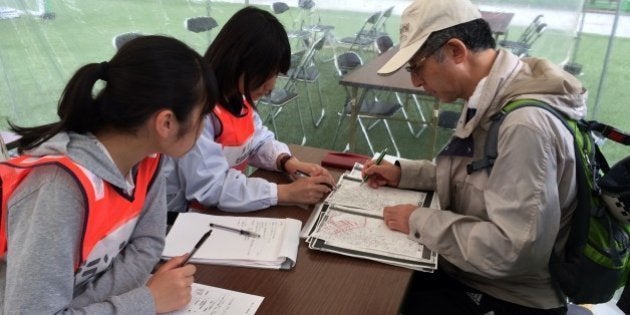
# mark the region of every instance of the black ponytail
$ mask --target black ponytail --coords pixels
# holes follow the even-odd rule
[[[111,128],[119,132],[133,133],[154,113],[163,109],[171,109],[179,122],[186,122],[195,105],[204,102],[203,114],[209,113],[216,102],[216,79],[204,59],[192,49],[176,39],[163,36],[143,36],[132,40],[122,47],[109,62],[93,63],[81,67],[71,78],[64,90],[58,106],[59,122],[35,127],[21,127],[10,123],[12,130],[21,136],[17,146],[20,151],[34,148],[60,132],[96,133],[105,128]],[[104,87],[94,98],[93,93],[95,85],[100,79],[105,83]]]

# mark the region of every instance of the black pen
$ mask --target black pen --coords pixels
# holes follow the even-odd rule
[[[209,226],[214,228],[218,228],[237,233],[250,237],[255,237],[260,239],[261,235],[257,233],[241,229],[239,229],[222,225],[213,223],[210,223]]]
[[[295,173],[296,176],[306,177],[310,177],[310,175],[306,173],[299,170],[298,169]],[[334,190],[334,187],[331,185],[327,183],[319,183],[328,187],[329,189]]]
[[[212,229],[211,229],[205,233],[197,243],[192,250],[186,259],[181,265],[182,266],[186,265],[190,259],[201,246],[205,241],[211,234],[212,233]]]

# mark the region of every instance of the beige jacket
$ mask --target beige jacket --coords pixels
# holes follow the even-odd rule
[[[523,98],[535,98],[543,101],[574,118],[584,117],[586,109],[586,92],[578,80],[547,61],[533,58],[522,60],[501,49],[489,75],[479,83],[473,96],[465,105],[454,134],[459,141],[452,141],[435,161],[400,161],[402,173],[399,187],[421,189],[436,189],[443,209],[418,208],[410,218],[410,238],[417,240],[439,253],[445,262],[439,267],[468,285],[497,298],[522,305],[546,309],[562,306],[562,302],[552,286],[548,269],[549,254],[557,243],[561,248],[566,239],[569,219],[576,202],[575,165],[572,134],[553,115],[542,109],[528,107],[517,110],[509,114],[499,130],[498,155],[490,176],[484,169],[468,175],[466,165],[483,156],[485,140],[490,123],[489,118],[508,102]],[[461,155],[450,155],[444,151],[460,151]]]

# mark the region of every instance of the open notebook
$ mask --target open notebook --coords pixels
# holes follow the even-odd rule
[[[408,238],[405,234],[390,230],[383,221],[383,207],[400,204],[412,204],[420,206],[440,208],[433,192],[426,192],[406,190],[389,187],[371,188],[367,185],[361,185],[361,179],[360,166],[355,166],[352,172],[348,172],[341,177],[334,192],[321,204],[313,212],[302,233],[311,249],[326,251],[354,257],[362,258],[411,269],[428,272],[437,269],[438,257],[437,253],[417,242]]]
[[[212,233],[192,256],[190,262],[210,264],[227,265],[275,269],[291,269],[296,263],[301,225],[301,221],[288,218],[284,219],[252,217],[218,216],[192,212],[187,212],[179,215],[166,238],[165,246],[162,256],[167,259],[190,252],[202,236],[211,228],[209,223],[230,227],[234,229],[214,228]],[[253,237],[241,234],[233,230],[241,230],[259,234],[261,237]]]

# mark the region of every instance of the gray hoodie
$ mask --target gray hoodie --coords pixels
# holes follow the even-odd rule
[[[8,200],[8,249],[6,257],[0,263],[0,303],[3,314],[51,314],[113,314],[155,314],[153,297],[145,284],[163,249],[166,226],[166,210],[165,187],[163,177],[158,175],[147,195],[145,205],[130,238],[118,256],[113,258],[106,269],[86,283],[76,285],[74,265],[80,251],[85,215],[85,202],[80,188],[69,173],[56,165],[36,167]],[[94,136],[71,133],[61,133],[26,154],[37,156],[48,155],[66,155],[105,181],[123,190],[127,188],[126,180]]]
[[[533,98],[541,100],[574,118],[584,117],[586,110],[586,92],[578,80],[550,62],[534,58],[522,60],[504,50],[500,50],[489,75],[479,83],[473,95],[465,105],[454,135],[463,141],[450,143],[448,150],[457,154],[442,154],[434,161],[400,161],[402,173],[400,187],[437,190],[441,205],[449,211],[419,207],[410,218],[410,238],[417,240],[439,253],[444,260],[441,268],[468,285],[502,300],[530,307],[548,309],[562,306],[563,302],[552,285],[548,269],[549,258],[553,248],[560,249],[566,240],[569,219],[576,204],[575,160],[572,135],[557,118],[543,109],[528,107],[511,112],[501,125],[498,142],[498,157],[489,176],[485,170],[468,174],[466,166],[472,161],[482,158],[491,116],[514,99]]]

